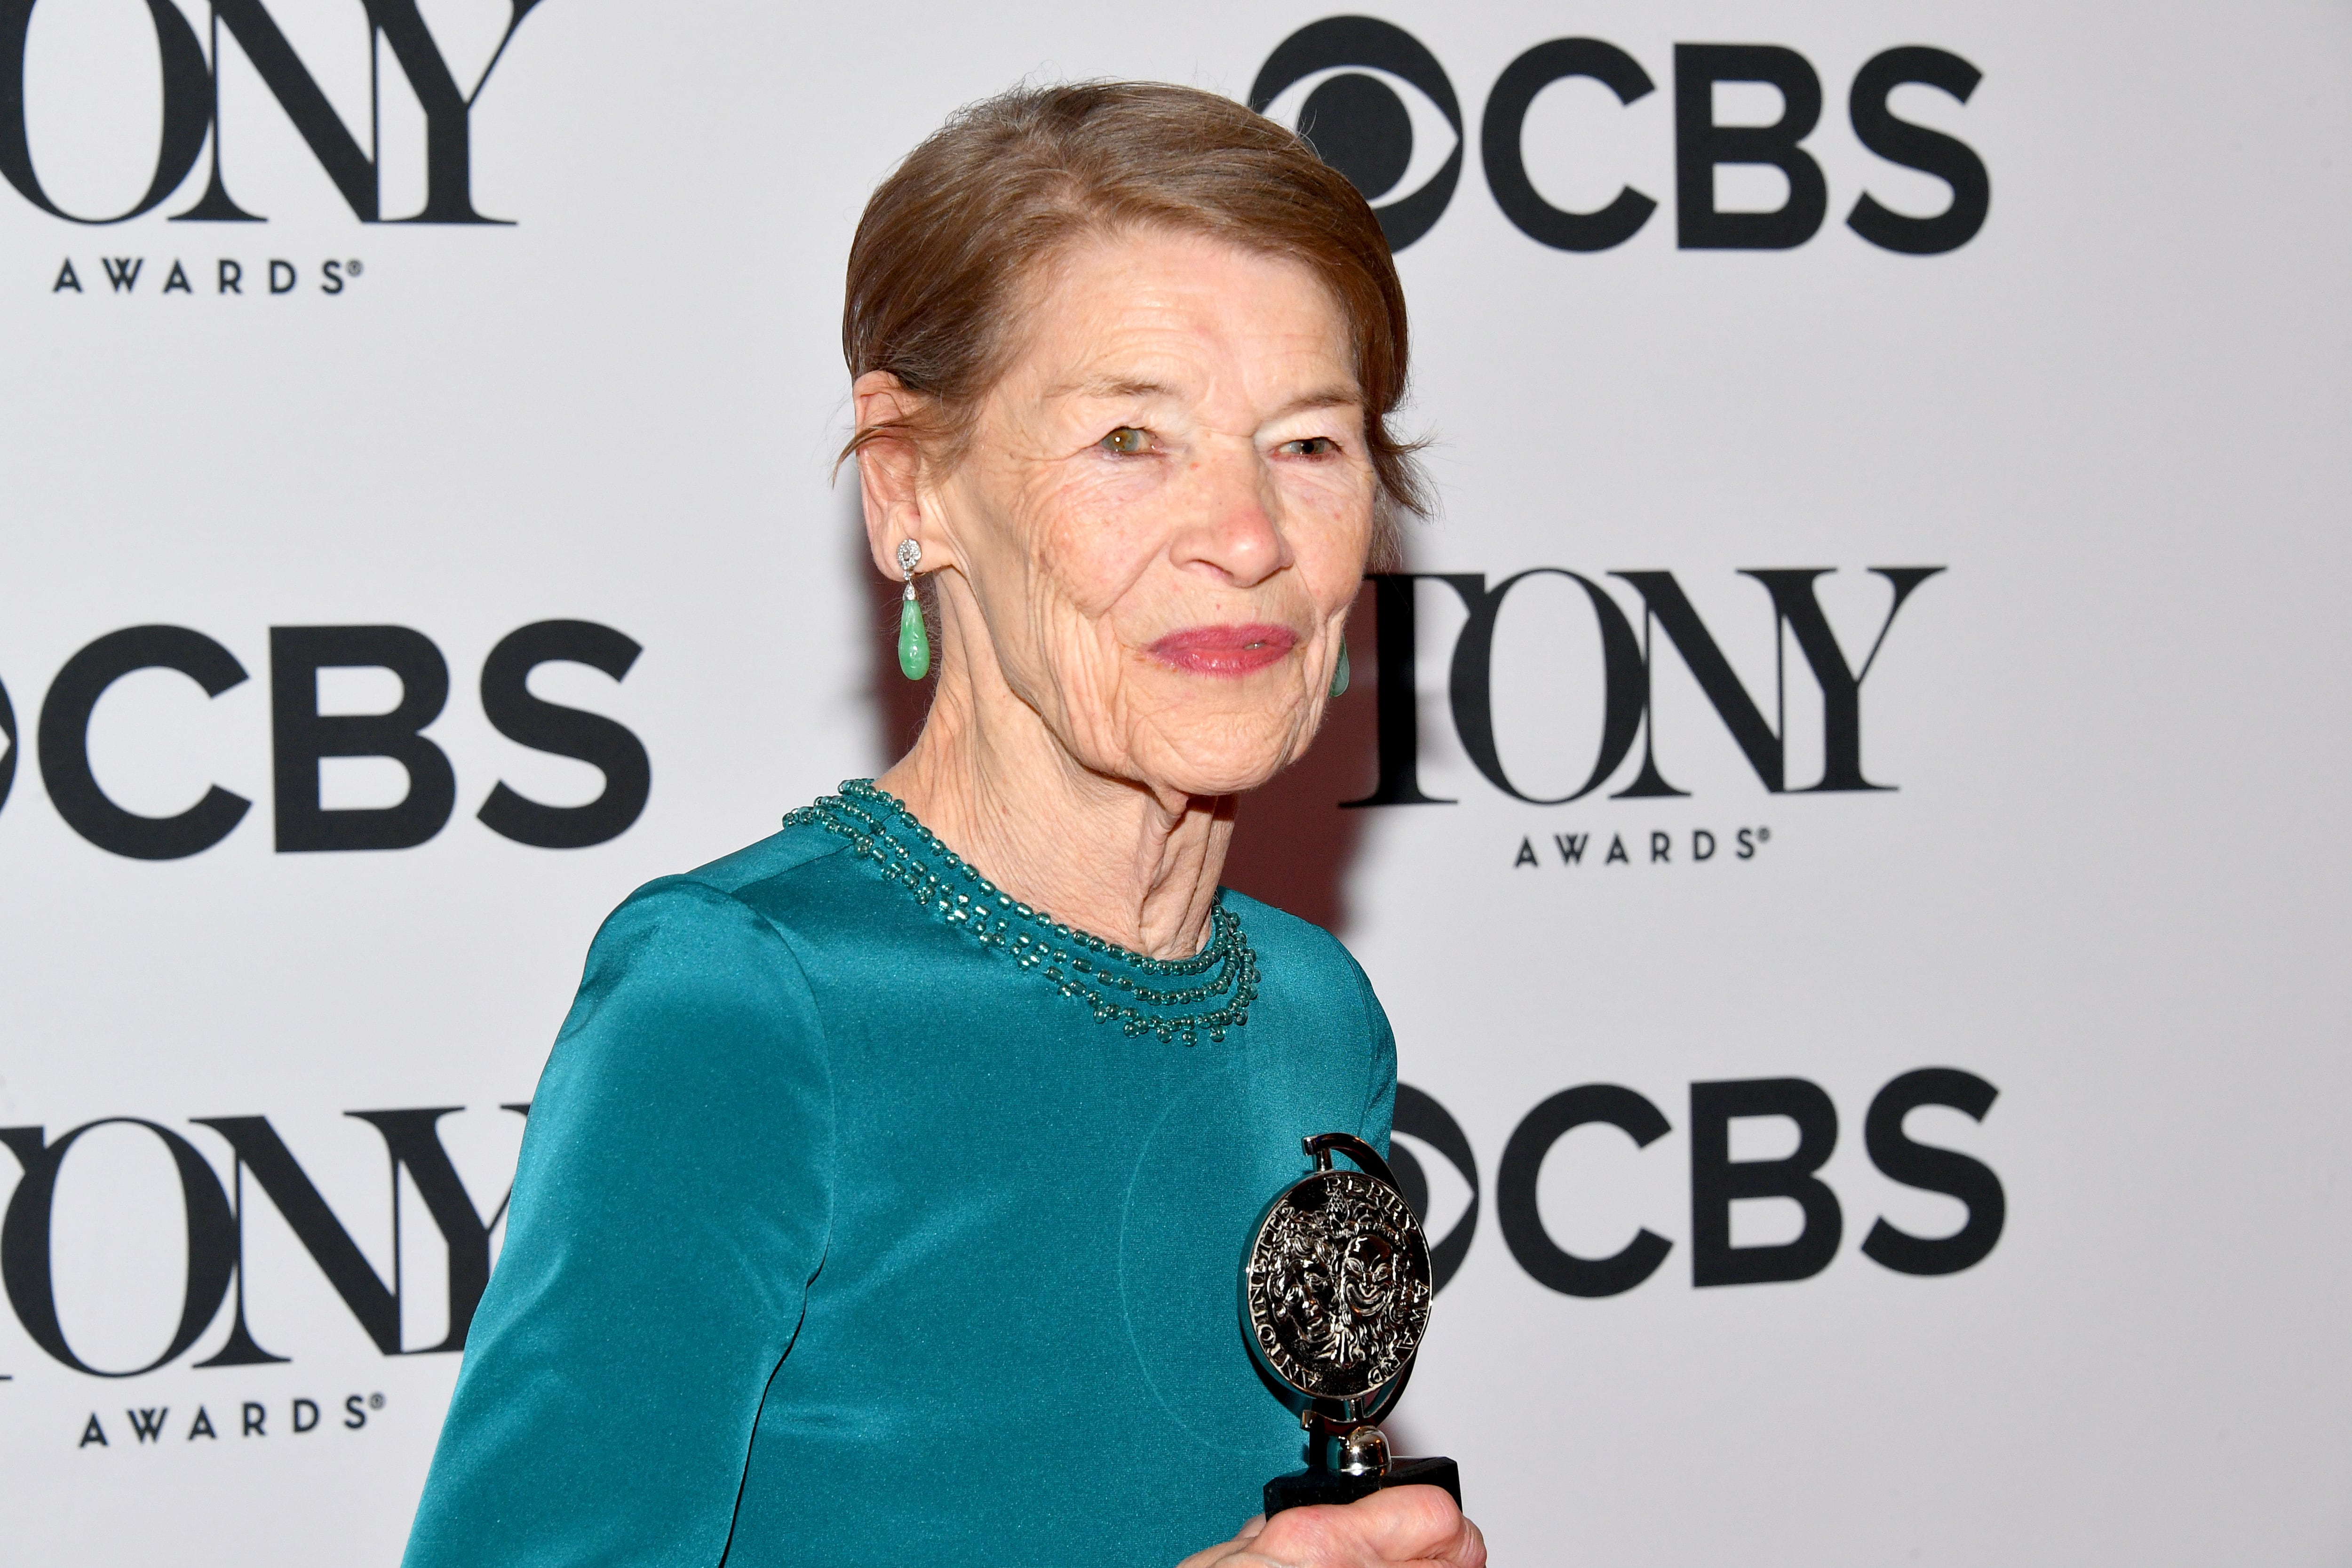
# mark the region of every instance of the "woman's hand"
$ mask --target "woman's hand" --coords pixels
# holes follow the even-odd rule
[[[1252,1519],[1234,1540],[1190,1556],[1178,1568],[1483,1568],[1487,1557],[1480,1531],[1462,1514],[1448,1493],[1436,1486],[1412,1485],[1381,1490],[1346,1506],[1293,1507],[1270,1521]]]

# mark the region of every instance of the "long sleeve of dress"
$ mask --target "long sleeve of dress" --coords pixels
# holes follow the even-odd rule
[[[822,1027],[793,952],[765,919],[725,891],[671,879],[640,891],[604,923],[530,1108],[502,1252],[470,1331],[461,1373],[404,1559],[406,1568],[547,1564],[714,1565],[725,1555],[754,1425],[770,1380],[791,1347],[828,1237],[835,1120]]]
[[[1365,975],[1351,956],[1339,950],[1365,1015],[1365,1026],[1373,1046],[1368,1062],[1366,1097],[1360,1135],[1385,1155],[1391,1151],[1397,1084],[1397,1052],[1391,1025]]]

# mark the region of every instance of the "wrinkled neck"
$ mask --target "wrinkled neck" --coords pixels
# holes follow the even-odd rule
[[[1062,921],[1142,954],[1160,958],[1188,957],[1205,946],[1232,826],[1234,797],[1172,794],[1089,770],[1070,755],[1037,712],[1005,684],[983,631],[965,631],[951,615],[933,706],[914,748],[877,781],[957,854],[1007,892]]]

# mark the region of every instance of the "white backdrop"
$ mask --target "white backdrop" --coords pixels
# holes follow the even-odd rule
[[[1402,257],[1443,517],[1412,531],[1412,570],[1478,581],[1391,589],[1385,669],[1368,591],[1354,636],[1358,679],[1318,754],[1248,814],[1233,879],[1336,926],[1396,1021],[1403,1074],[1462,1130],[1472,1170],[1421,1141],[1435,1232],[1469,1236],[1397,1431],[1459,1460],[1502,1563],[2336,1563],[2352,1554],[2347,1195],[2346,621],[2352,16],[2342,5],[1675,4],[1381,5],[1450,83],[1460,122],[1359,23],[1273,109],[1293,116],[1328,79],[1327,141],[1405,157],[1384,205],[1459,178]],[[606,0],[386,2],[371,98],[370,13],[351,0],[222,0],[90,1],[9,0],[0,32],[0,668],[15,725],[0,834],[1,1197],[0,1560],[393,1563],[452,1379],[448,1184],[496,1214],[535,1078],[596,922],[634,884],[757,838],[791,805],[886,763],[908,714],[847,492],[826,481],[844,416],[837,299],[850,228],[872,183],[953,106],[1028,76],[1162,76],[1243,96],[1315,6],[635,7]],[[411,848],[293,849],[383,820],[301,814],[303,685],[272,627],[390,626],[413,674],[446,664],[447,824]],[[556,808],[596,799],[599,771],[500,732],[480,688],[500,639],[542,621],[593,622],[643,647],[624,676],[549,663],[530,691],[618,721],[651,761],[643,815],[593,846],[535,847],[478,819],[496,784]],[[1652,632],[1649,724],[1598,788],[1557,805],[1593,768],[1605,689],[1594,605],[1567,576],[1528,577],[1495,612],[1489,683],[1456,661],[1470,595],[1535,567],[1581,574],[1637,637],[1668,573],[1756,709],[1745,748],[1691,672],[1689,623]],[[1969,97],[1918,81],[1862,97],[1963,143],[1989,175],[1990,214],[1956,249],[1900,255],[1848,226],[1862,195],[1920,219],[1952,192],[1865,146],[1849,95],[1869,62],[1911,45],[1982,73]],[[1640,190],[1658,210],[1611,248],[1559,249],[1508,216],[1484,143],[1512,62],[1559,37],[1605,40],[1656,86],[1627,105],[1593,79],[1538,82],[1517,133],[1535,224]],[[1716,123],[1769,124],[1788,105],[1774,88],[1676,80],[1677,44],[1760,44],[1821,88],[1800,171],[1676,169]],[[1887,568],[1927,567],[1861,683],[1853,760],[1883,791],[1818,790],[1839,718],[1756,572],[1811,568],[1841,658],[1859,666],[1888,614]],[[1865,1148],[1874,1097],[1923,1067],[1999,1091],[1981,1115],[1931,1103]],[[1593,1084],[1664,1130],[1513,1133],[1560,1091]],[[317,763],[327,811],[396,805],[413,781],[382,755]],[[1972,1267],[1910,1274],[1864,1252],[1877,1221],[1931,1242],[1974,1218]],[[1802,244],[1703,249],[1710,210],[1779,208],[1818,166],[1826,217],[1711,226]],[[320,711],[385,712],[404,689],[384,669],[328,668]],[[1644,1228],[1672,1249],[1614,1295],[1563,1292]],[[1790,1155],[1831,1105],[1838,1240]],[[1339,808],[1375,790],[1381,725],[1434,804]],[[457,1108],[397,1167],[368,1110]],[[216,843],[177,857],[223,819],[152,829],[218,787],[254,804]],[[104,646],[249,679],[110,668],[89,645],[136,626],[186,627]],[[1475,763],[1481,692],[1511,796]],[[1621,797],[1647,757],[1681,795]],[[1416,605],[1411,698],[1397,644]]]

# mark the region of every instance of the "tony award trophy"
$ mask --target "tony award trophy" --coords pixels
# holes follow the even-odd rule
[[[1257,1360],[1299,1415],[1308,1436],[1308,1468],[1265,1483],[1263,1510],[1268,1517],[1293,1506],[1349,1503],[1388,1486],[1440,1485],[1460,1501],[1458,1469],[1451,1458],[1392,1459],[1379,1424],[1402,1393],[1427,1327],[1433,1292],[1430,1256],[1422,1226],[1399,1192],[1392,1171],[1373,1149],[1350,1134],[1325,1133],[1303,1141],[1315,1170],[1275,1197],[1258,1223],[1241,1273],[1243,1327]],[[1361,1169],[1334,1168],[1333,1152],[1343,1153]]]

